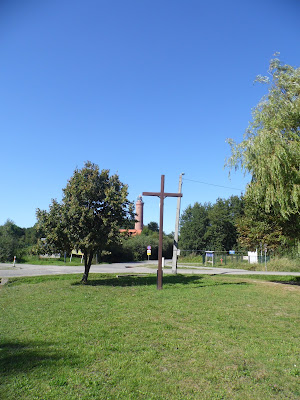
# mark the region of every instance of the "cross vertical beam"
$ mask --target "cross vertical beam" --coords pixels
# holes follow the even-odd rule
[[[158,257],[158,261],[157,282],[157,288],[158,290],[162,289],[162,274],[163,276],[162,267],[162,258],[163,238],[163,217],[164,199],[163,195],[164,191],[164,180],[165,176],[163,174],[161,177],[161,182],[160,203],[160,215],[159,236],[159,242]]]
[[[157,283],[157,289],[160,290],[162,289],[162,260],[163,238],[163,216],[164,198],[167,197],[182,197],[182,193],[165,193],[164,190],[164,182],[165,176],[161,174],[161,191],[159,192],[143,192],[142,195],[145,196],[156,196],[160,198],[160,216],[159,235],[159,239],[158,260]]]

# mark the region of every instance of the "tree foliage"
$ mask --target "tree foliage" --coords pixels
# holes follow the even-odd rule
[[[123,259],[136,261],[145,260],[147,257],[147,246],[151,245],[151,254],[150,259],[158,260],[158,256],[159,238],[157,233],[151,232],[154,234],[146,235],[137,235],[133,237],[129,237],[122,242]],[[163,242],[163,257],[170,258],[172,257],[173,241],[170,237],[164,235]]]
[[[159,226],[157,222],[151,221],[147,226],[150,231],[155,232],[159,232]]]
[[[290,248],[295,247],[297,235],[300,228],[300,221],[295,214],[289,217],[289,219],[283,218],[281,214],[275,213],[272,208],[269,213],[266,213],[264,208],[248,196],[247,196],[244,201],[245,202],[243,214],[237,219],[236,223],[238,235],[238,241],[242,248],[245,248],[253,251],[267,244],[268,249],[278,254],[286,253]]]
[[[193,206],[189,205],[183,212],[180,219],[180,237],[179,244],[180,248],[187,250],[201,250],[206,248],[207,243],[205,235],[209,226],[209,220],[208,213],[211,206],[208,202],[203,205],[197,202]]]
[[[252,175],[252,182],[248,185],[246,194],[250,194],[253,199],[268,212],[274,212],[287,219],[292,215],[299,215],[300,207],[300,68],[294,68],[289,65],[283,64],[276,58],[270,61],[269,77],[258,76],[257,81],[267,84],[269,88],[268,94],[261,100],[253,112],[253,120],[246,131],[243,142],[237,144],[229,138],[232,154],[227,163],[230,167],[241,168]]]
[[[119,228],[134,218],[133,205],[128,199],[128,187],[120,181],[118,175],[109,175],[109,170],[100,171],[98,166],[88,161],[81,170],[76,169],[63,191],[63,196],[61,204],[53,199],[48,212],[37,209],[38,227],[45,235],[47,251],[65,251],[69,252],[73,249],[80,249],[84,255],[85,265],[85,270],[82,281],[86,283],[93,257],[96,253],[100,253],[119,238]]]
[[[71,238],[69,230],[69,225],[65,205],[58,203],[56,199],[52,199],[49,211],[37,209],[37,228],[41,238],[38,244],[37,252],[44,254],[54,254],[60,252],[70,254],[74,247]]]
[[[237,196],[232,196],[228,199],[218,199],[214,205],[206,202],[203,206],[197,202],[193,206],[189,205],[182,214],[180,222],[180,237],[179,244],[181,249],[188,250],[206,250],[227,251],[237,247],[237,238],[236,219],[242,215],[243,205],[242,199]]]
[[[147,248],[150,244],[151,248],[151,253],[150,260],[157,260],[158,258],[159,237],[158,233],[149,231],[152,233],[146,234],[141,234],[133,236],[122,235],[121,241],[117,243],[111,244],[107,249],[108,251],[104,253],[103,259],[107,262],[116,262],[139,261],[147,259]],[[163,240],[163,257],[167,258],[171,258],[173,253],[173,238],[168,235],[164,235]]]
[[[157,238],[158,236],[159,230],[159,226],[157,222],[151,221],[149,224],[143,227],[142,234],[143,235],[149,236],[150,235],[157,234]]]
[[[22,258],[25,253],[35,244],[37,240],[37,236],[35,227],[29,228],[22,228],[18,226],[12,221],[8,219],[4,225],[0,226],[0,262],[13,261],[15,255],[18,261]]]
[[[207,247],[214,250],[224,250],[229,251],[229,250],[237,247],[237,233],[236,224],[237,218],[242,215],[243,208],[242,199],[237,196],[232,196],[228,199],[217,199],[216,203],[208,210],[209,225],[204,236],[207,242]]]
[[[3,262],[8,261],[12,261],[13,259],[24,245],[24,233],[23,229],[14,224],[14,222],[10,220],[7,220],[4,225],[0,226],[0,261]]]

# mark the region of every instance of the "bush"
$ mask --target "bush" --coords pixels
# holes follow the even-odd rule
[[[117,262],[126,261],[141,261],[147,259],[147,246],[151,246],[151,253],[150,260],[158,260],[158,246],[159,242],[158,235],[154,234],[149,236],[143,235],[137,235],[133,237],[123,238],[121,243],[112,247],[109,249],[111,254],[107,254],[101,257],[103,261]],[[163,243],[163,257],[168,258],[172,258],[173,245],[173,241],[169,236],[164,236]]]

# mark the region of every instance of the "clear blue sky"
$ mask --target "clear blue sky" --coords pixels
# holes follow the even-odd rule
[[[240,173],[233,173],[231,181],[223,167],[225,158],[229,156],[229,146],[224,142],[229,136],[240,142],[251,117],[251,111],[268,88],[253,83],[257,74],[265,74],[273,54],[278,50],[283,61],[294,66],[300,66],[300,5],[298,0],[196,0],[58,0],[40,1],[2,0],[0,7],[0,92],[1,174],[0,225],[9,218],[22,227],[34,226],[36,208],[47,209],[53,197],[61,200],[62,190],[76,167],[81,168],[87,159],[120,176],[120,180],[129,185],[129,198],[134,201],[142,191],[159,191],[161,174],[166,174],[165,190],[171,192],[178,191],[179,173],[184,172],[182,211],[190,204],[209,202],[243,192],[248,179]],[[165,199],[164,230],[168,233],[175,229],[176,198]],[[159,221],[159,198],[144,198],[144,222]],[[233,188],[229,189],[191,181],[197,181]]]

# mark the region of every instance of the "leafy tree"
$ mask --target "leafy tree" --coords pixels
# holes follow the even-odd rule
[[[44,232],[46,241],[46,246],[57,251],[69,251],[74,248],[81,250],[84,255],[85,267],[82,282],[87,282],[92,260],[95,254],[104,250],[112,243],[119,239],[119,227],[124,225],[134,217],[133,205],[128,199],[128,187],[120,181],[118,175],[109,175],[109,170],[100,171],[98,166],[88,161],[81,170],[76,169],[63,192],[62,202],[60,203],[53,199],[48,212],[37,209],[38,229]]]
[[[108,247],[109,252],[106,253],[104,257],[106,261],[110,262],[131,261],[138,261],[147,259],[147,246],[151,245],[151,259],[157,259],[158,253],[159,238],[157,233],[153,233],[152,235],[144,235],[142,234],[134,236],[124,236],[120,243],[115,243]],[[163,257],[170,258],[172,257],[173,247],[173,238],[169,237],[168,235],[164,235],[163,244]]]
[[[142,231],[142,234],[147,236],[151,235],[156,234],[159,232],[159,227],[157,222],[153,222],[152,220],[146,227],[145,225]]]
[[[158,255],[159,239],[157,234],[147,236],[141,234],[133,237],[129,237],[123,240],[122,245],[122,258],[124,261],[124,257],[127,261],[131,260],[135,261],[144,260],[147,258],[147,246],[151,245],[151,259],[157,259]],[[163,243],[163,256],[167,258],[172,258],[173,240],[164,234]]]
[[[37,209],[37,229],[41,237],[38,243],[38,252],[44,254],[51,254],[61,252],[70,254],[74,246],[71,238],[68,221],[67,212],[65,204],[60,204],[53,198],[49,210],[49,211]]]
[[[295,214],[299,219],[300,203],[300,68],[296,68],[283,64],[276,58],[270,61],[269,74],[271,78],[259,76],[258,81],[269,85],[269,92],[258,104],[253,113],[253,119],[248,128],[241,143],[237,145],[232,139],[228,140],[232,154],[227,163],[230,167],[241,168],[252,175],[252,180],[247,189],[246,195],[250,194],[253,199],[268,212],[272,211],[286,219]]]
[[[152,221],[146,226],[148,227],[150,231],[157,232],[159,232],[159,226],[157,222]]]
[[[237,247],[237,235],[236,222],[237,218],[241,216],[243,208],[243,200],[237,196],[232,196],[226,200],[218,198],[215,204],[206,203],[202,205],[197,202],[192,206],[188,206],[182,215],[180,223],[180,238],[179,243],[181,248],[187,250],[214,250],[218,251],[229,250]]]
[[[211,250],[222,251],[228,251],[231,249],[236,248],[237,244],[237,237],[236,220],[241,215],[243,206],[242,201],[238,196],[231,196],[230,198],[225,200],[219,198],[213,206],[208,210],[209,225],[206,230],[205,237],[208,246]]]
[[[34,227],[24,228],[25,236],[24,241],[25,239],[25,246],[30,247],[36,245],[36,244],[38,240],[38,236],[37,232],[36,225],[32,226]]]
[[[299,232],[300,226],[300,220],[295,214],[290,216],[288,220],[281,215],[282,214],[275,213],[273,208],[266,214],[264,207],[257,204],[257,202],[248,195],[244,200],[245,204],[243,214],[237,219],[236,224],[238,235],[238,241],[241,246],[249,250],[254,250],[267,243],[268,249],[269,249],[279,254],[285,252],[296,245],[297,232]]]
[[[187,250],[202,250],[206,248],[207,240],[206,242],[205,236],[207,229],[209,225],[209,217],[208,213],[211,208],[211,205],[206,203],[203,205],[197,202],[193,206],[189,205],[184,211],[180,219],[180,235],[179,244],[180,248]]]
[[[8,219],[4,225],[0,226],[0,261],[4,262],[7,261],[12,261],[15,256],[19,257],[22,253],[22,249],[24,248],[24,229],[19,227],[12,221]]]

